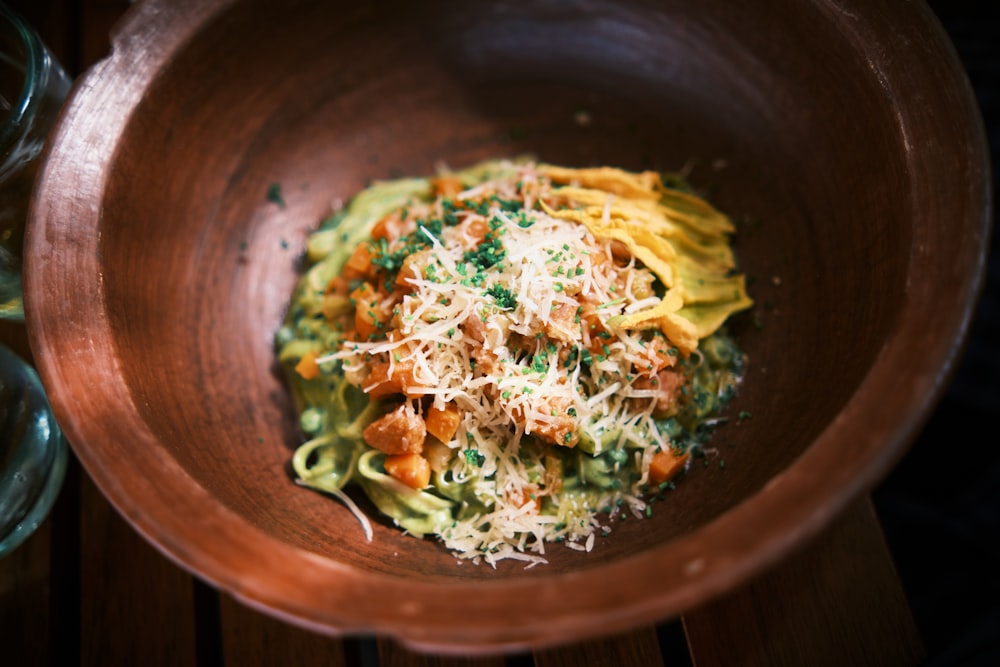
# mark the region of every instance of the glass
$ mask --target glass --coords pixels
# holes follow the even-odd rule
[[[30,197],[38,165],[38,158],[47,136],[70,89],[71,80],[51,55],[34,30],[7,7],[0,2],[0,146],[0,318],[23,321],[21,272],[23,237]]]
[[[31,535],[48,514],[62,486],[67,462],[67,447],[60,430],[53,417],[41,383],[33,368],[4,346],[0,346],[0,557],[13,550]]]
[[[0,2],[0,318],[18,323],[24,320],[21,273],[24,233],[32,190],[43,145],[72,84],[69,77],[55,61],[34,30]],[[48,514],[62,486],[67,463],[68,447],[53,417],[44,390],[34,369],[12,351],[0,344],[0,557],[15,549],[31,535]]]

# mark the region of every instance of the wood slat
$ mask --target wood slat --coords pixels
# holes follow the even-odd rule
[[[79,59],[81,72],[110,53],[110,31],[115,24],[129,8],[131,3],[126,0],[79,0],[79,20],[82,27],[79,44]]]
[[[80,581],[81,665],[184,665],[194,664],[197,656],[192,578],[149,545],[117,514],[88,477],[81,480]]]
[[[239,603],[229,596],[224,594],[219,596],[222,644],[222,653],[225,665],[236,667],[244,665],[323,665],[331,667],[342,667],[348,664],[343,640],[309,632],[260,613]]]
[[[75,47],[77,32],[73,21],[75,10],[75,3],[68,0],[7,0],[6,4],[32,26],[55,58],[71,75],[75,74],[77,56]]]
[[[0,344],[5,346],[16,353],[23,359],[33,364],[33,362],[26,330],[23,324],[2,320],[0,320]]]
[[[50,595],[48,600],[50,665],[79,665],[81,628],[80,619],[80,487],[84,473],[74,454],[70,451],[63,486],[49,518],[52,526],[49,575],[50,579]]]
[[[503,667],[505,663],[503,656],[468,657],[432,655],[414,652],[395,641],[386,639],[379,639],[378,646],[379,667]]]
[[[738,664],[746,667],[791,665],[832,666],[917,666],[924,653],[917,629],[870,500],[866,497],[850,508],[833,526],[807,547],[745,587],[696,612],[685,615],[684,623],[694,664],[698,667],[710,667]]]
[[[29,667],[49,664],[49,644],[50,554],[52,522],[47,520],[39,526],[36,532],[19,547],[0,560],[0,644],[3,662]]]
[[[583,666],[604,667],[646,667],[664,665],[655,628],[650,626],[627,633],[607,638],[536,651],[534,657],[536,667],[576,667]]]

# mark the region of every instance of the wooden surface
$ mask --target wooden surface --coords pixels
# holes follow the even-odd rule
[[[807,664],[815,666],[917,664],[923,655],[914,624],[903,621],[909,612],[871,504],[865,499],[849,509],[821,538],[777,568],[735,592],[721,598],[707,608],[686,614],[683,621],[689,643],[697,649],[698,667],[716,667],[738,663],[742,665]],[[874,645],[857,640],[861,637],[880,638]]]
[[[260,664],[331,665],[677,665],[918,664],[923,649],[870,502],[863,498],[815,542],[753,583],[679,620],[673,619],[620,636],[501,657],[462,658],[416,654],[388,639],[369,637],[332,638],[313,634],[246,608],[183,571],[147,544],[110,506],[74,459],[61,495],[48,521],[18,550],[0,562],[0,643],[3,665],[237,665]],[[33,22],[73,75],[106,53],[108,29],[129,4],[121,0],[80,0],[76,2],[11,2]],[[26,353],[23,330],[0,326],[0,340]]]
[[[51,516],[19,550],[0,562],[0,640],[16,665],[246,665],[269,664],[422,667],[567,667],[581,665],[635,666],[662,665],[918,665],[924,652],[876,518],[867,499],[860,502],[813,544],[749,585],[685,617],[617,636],[511,655],[470,658],[417,654],[389,639],[369,637],[331,638],[302,630],[245,607],[192,577],[154,550],[119,517],[74,461],[70,466],[66,484]]]

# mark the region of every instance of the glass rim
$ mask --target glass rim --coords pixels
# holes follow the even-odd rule
[[[0,18],[10,24],[23,42],[25,50],[24,64],[25,68],[25,75],[20,94],[7,113],[0,128],[0,150],[6,150],[16,137],[20,127],[22,119],[29,115],[38,98],[37,91],[40,86],[39,78],[45,74],[44,66],[47,58],[44,47],[34,30],[18,15],[4,3],[0,1]]]

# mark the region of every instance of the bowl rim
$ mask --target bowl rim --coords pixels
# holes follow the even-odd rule
[[[942,395],[960,354],[983,286],[992,212],[990,165],[982,119],[968,80],[943,29],[925,4],[913,4],[914,19],[928,36],[925,53],[903,55],[937,60],[935,74],[947,91],[955,118],[967,128],[966,143],[956,152],[974,179],[960,195],[969,210],[967,255],[958,292],[922,358],[915,360],[895,341],[925,324],[928,306],[909,300],[868,373],[841,412],[805,452],[761,489],[711,522],[665,545],[609,563],[549,577],[459,582],[448,586],[469,601],[446,628],[433,615],[436,585],[366,573],[278,541],[228,509],[211,505],[211,496],[173,459],[157,463],[174,483],[169,491],[118,478],[105,462],[115,446],[100,425],[83,419],[93,386],[104,387],[121,408],[138,412],[125,387],[116,384],[114,368],[97,368],[84,388],[68,372],[71,366],[116,358],[110,337],[89,335],[110,330],[106,312],[76,313],[59,297],[72,289],[78,301],[104,304],[101,281],[79,281],[78,276],[98,276],[99,237],[87,231],[97,227],[105,182],[118,137],[141,98],[141,86],[113,84],[120,76],[147,83],[163,68],[170,53],[195,35],[198,28],[235,4],[234,0],[146,0],[133,6],[112,33],[112,52],[77,81],[46,147],[34,193],[25,245],[26,324],[36,364],[54,411],[81,464],[110,503],[145,539],[178,565],[252,607],[303,627],[328,634],[384,632],[414,647],[443,652],[491,652],[517,650],[619,631],[677,615],[748,580],[821,532],[852,502],[875,486],[903,454]],[[537,600],[535,610],[500,626],[485,623],[498,596]],[[863,418],[874,427],[846,448],[837,434],[842,425]],[[868,7],[860,0],[851,0],[856,35],[879,36],[877,27],[864,21]],[[67,355],[67,340],[53,332],[69,320],[85,333]],[[597,591],[581,584],[596,573],[624,583],[613,591]],[[891,87],[905,57],[897,53],[895,63],[882,63],[885,85]],[[396,606],[363,600],[374,587],[397,597]],[[151,432],[130,433],[131,447],[156,446]],[[913,239],[911,266],[931,250]],[[902,387],[905,394],[885,407],[885,391]],[[916,166],[927,148],[910,146],[910,158]],[[214,546],[222,542],[241,545],[240,555]],[[772,518],[763,532],[752,518],[765,514]],[[187,539],[208,532],[225,540]],[[739,559],[730,558],[737,543],[745,554]],[[288,562],[302,565],[292,577]],[[901,384],[898,368],[909,370]],[[730,547],[712,552],[723,540]]]

